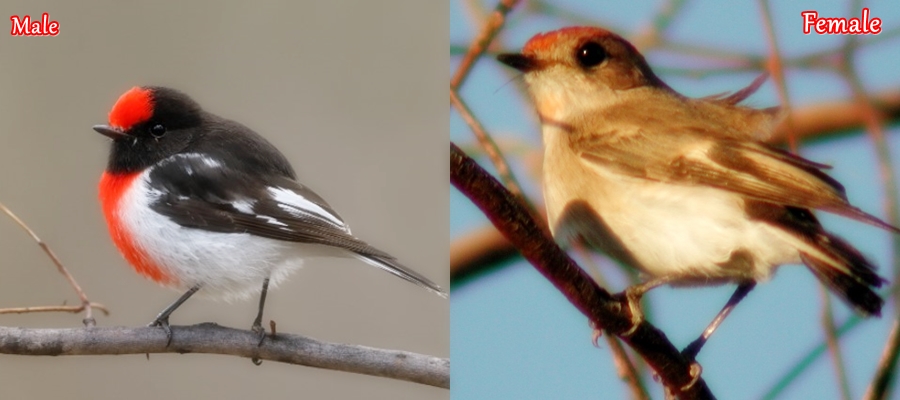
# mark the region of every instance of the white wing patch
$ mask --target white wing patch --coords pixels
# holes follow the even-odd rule
[[[222,164],[218,161],[214,159],[197,154],[189,154],[187,155],[199,156],[202,162],[208,166],[212,168],[220,168]]]
[[[244,200],[240,201],[236,201],[231,204],[235,209],[242,213],[247,214],[254,214],[252,207],[255,201],[251,200]]]
[[[335,226],[349,233],[349,228],[337,217],[294,191],[288,189],[277,187],[269,187],[268,191],[281,209],[297,217],[312,216],[325,220]]]
[[[253,216],[259,219],[265,220],[268,224],[277,226],[283,230],[292,231],[287,224],[280,221],[276,218],[268,215],[256,214],[253,209],[253,205],[257,202],[254,200],[239,200],[230,204],[239,212]]]
[[[223,165],[217,160],[209,157],[198,153],[179,153],[171,156],[163,160],[159,164],[160,166],[166,164],[173,162],[180,159],[197,159],[204,163],[207,166],[211,168],[219,168]],[[188,164],[186,171],[187,175],[193,175],[195,171],[193,171]]]
[[[255,215],[255,217],[261,219],[265,220],[268,224],[275,225],[281,227],[281,229],[290,231],[292,230],[288,228],[288,225],[280,221],[273,217],[265,215]]]

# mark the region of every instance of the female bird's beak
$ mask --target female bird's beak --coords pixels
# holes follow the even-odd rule
[[[95,131],[108,137],[115,140],[116,139],[121,138],[126,136],[126,133],[119,129],[106,125],[96,125],[92,127]]]
[[[524,73],[538,69],[540,66],[535,58],[523,54],[513,53],[506,53],[497,55],[497,60],[503,63]]]

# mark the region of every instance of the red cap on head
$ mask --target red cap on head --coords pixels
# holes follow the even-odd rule
[[[115,104],[109,114],[109,124],[126,131],[135,125],[146,121],[152,116],[154,103],[151,90],[136,86],[124,93]]]
[[[568,27],[554,31],[538,34],[531,38],[526,44],[523,49],[523,53],[528,54],[544,51],[550,48],[563,37],[569,37],[574,36],[578,37],[591,36],[602,36],[609,35],[610,32],[601,28],[591,27]]]

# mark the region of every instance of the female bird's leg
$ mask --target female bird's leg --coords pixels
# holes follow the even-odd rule
[[[269,282],[269,278],[264,279],[259,302],[259,307],[258,314],[251,327],[252,331],[257,334],[259,339],[258,346],[261,346],[263,341],[266,337],[266,333],[265,329],[261,325],[263,313]]]
[[[624,292],[624,296],[629,308],[631,314],[632,326],[620,336],[627,337],[633,334],[636,330],[640,323],[644,321],[644,316],[640,306],[641,299],[645,293],[654,288],[668,283],[672,281],[677,280],[678,276],[662,276],[643,283],[626,288]]]
[[[703,332],[701,336],[687,346],[681,353],[690,360],[694,359],[708,339],[718,327],[736,306],[756,285],[755,281],[740,283],[726,304]]]
[[[168,320],[171,313],[175,311],[175,310],[201,288],[199,284],[192,287],[174,302],[167,307],[158,314],[154,321],[149,324],[150,327],[158,326],[163,329],[167,336],[167,348],[170,344],[172,339],[172,334]]]
[[[628,309],[631,313],[631,328],[621,334],[622,337],[628,337],[634,334],[638,327],[644,320],[644,313],[641,309],[641,298],[646,293],[655,287],[664,285],[678,278],[675,276],[663,276],[665,277],[655,278],[646,282],[629,287],[622,293],[617,294],[616,297],[624,297],[625,301],[628,305]],[[592,321],[589,321],[592,330],[591,337],[591,342],[595,347],[599,347],[597,342],[603,334],[603,330]]]

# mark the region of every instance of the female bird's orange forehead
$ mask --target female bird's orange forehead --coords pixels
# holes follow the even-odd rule
[[[526,44],[523,49],[523,53],[528,54],[532,54],[536,52],[545,52],[561,41],[569,38],[578,37],[605,36],[611,33],[601,28],[591,27],[568,27],[559,30],[538,34],[531,38]]]
[[[122,94],[109,113],[109,124],[123,130],[127,130],[134,126],[150,119],[153,113],[154,100],[151,90],[140,87],[134,87]]]

